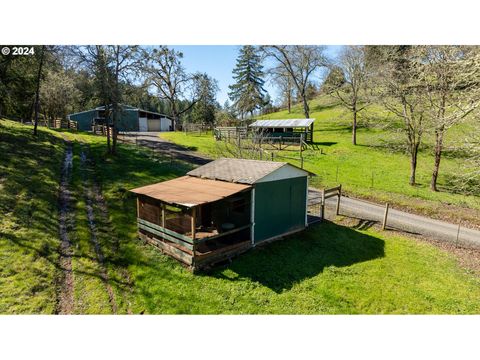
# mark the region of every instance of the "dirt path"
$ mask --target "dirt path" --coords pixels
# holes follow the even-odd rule
[[[73,292],[74,282],[72,270],[72,257],[73,253],[69,233],[72,229],[74,220],[71,213],[72,194],[70,190],[70,185],[72,169],[73,151],[71,142],[66,139],[66,148],[64,160],[62,167],[59,194],[59,230],[61,242],[60,247],[60,256],[59,261],[61,272],[59,275],[57,290],[57,301],[56,314],[72,314],[74,307],[74,301]]]
[[[113,231],[110,227],[108,208],[95,174],[95,165],[91,158],[88,157],[88,148],[83,147],[81,153],[81,163],[83,179],[84,194],[90,233],[92,242],[100,269],[100,274],[106,288],[113,313],[116,314],[118,310],[117,302],[115,298],[115,293],[111,285],[102,245],[98,237],[99,231],[110,237],[109,245],[113,253],[117,253],[120,249],[119,239],[115,236],[112,236]],[[125,290],[122,288],[123,297],[126,298],[126,291],[133,292],[130,276],[127,269],[120,267],[118,270],[119,274],[127,285]],[[127,313],[131,314],[130,304],[127,300]]]
[[[108,273],[105,264],[105,257],[99,242],[97,234],[97,228],[94,208],[94,204],[97,200],[99,195],[95,190],[91,180],[87,178],[87,173],[91,173],[91,169],[87,169],[88,165],[86,152],[82,149],[80,156],[81,160],[81,169],[83,176],[83,182],[82,180],[84,198],[85,198],[87,217],[89,228],[91,242],[95,252],[100,271],[100,275],[107,291],[112,311],[115,315],[117,312],[117,304],[115,300],[115,295],[111,285],[110,286]]]
[[[187,162],[196,165],[203,165],[211,161],[211,159],[197,153],[183,146],[174,143],[159,137],[160,133],[154,132],[125,132],[120,135],[120,139],[126,142],[131,143],[150,148],[156,152],[162,153],[167,157]]]

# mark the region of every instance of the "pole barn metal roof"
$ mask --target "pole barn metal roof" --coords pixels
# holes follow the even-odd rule
[[[298,128],[300,127],[307,128],[311,126],[315,119],[310,118],[308,119],[296,119],[274,120],[258,120],[253,123],[249,125],[250,127],[263,128]]]

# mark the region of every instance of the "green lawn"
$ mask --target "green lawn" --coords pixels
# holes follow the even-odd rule
[[[425,135],[425,146],[421,149],[418,162],[417,179],[418,185],[414,187],[408,185],[410,170],[409,156],[397,148],[403,134],[363,125],[358,129],[357,146],[351,145],[351,132],[350,115],[340,106],[335,104],[331,99],[323,97],[311,102],[311,117],[315,119],[314,145],[304,152],[305,168],[317,174],[313,181],[313,185],[319,187],[335,186],[340,183],[349,194],[372,199],[382,202],[387,201],[430,215],[452,210],[442,216],[457,220],[468,220],[479,223],[480,211],[480,197],[449,193],[449,183],[458,173],[463,160],[461,155],[446,151],[441,164],[439,183],[440,192],[435,193],[428,189],[433,165],[432,144],[432,135]],[[221,142],[215,142],[212,135],[186,135],[178,131],[177,133],[165,133],[160,136],[213,157],[223,154]],[[447,148],[459,142],[469,128],[469,123],[452,128],[447,134],[446,143]],[[301,107],[297,105],[293,107],[290,114],[284,111],[264,116],[264,118],[274,119],[303,117]],[[281,151],[275,159],[300,165],[299,161],[280,157],[299,157],[298,152]],[[469,213],[457,211],[459,206],[477,210]],[[368,113],[369,117],[387,116],[376,109],[376,114]],[[372,119],[365,119],[361,124]]]
[[[74,168],[72,186],[75,198],[75,228],[71,238],[74,246],[74,296],[76,313],[112,313],[104,283],[100,280],[100,268],[91,245],[82,186],[96,178],[101,185],[109,210],[109,219],[98,222],[99,240],[105,256],[105,264],[118,306],[118,313],[159,313],[245,314],[430,313],[480,313],[480,279],[459,266],[453,256],[428,244],[372,229],[361,231],[327,222],[284,240],[251,251],[234,260],[229,266],[208,273],[193,275],[173,260],[137,239],[135,200],[127,189],[172,178],[185,173],[191,167],[186,164],[152,156],[150,152],[120,144],[118,156],[105,158],[105,139],[85,134],[64,133],[74,142]],[[55,306],[55,281],[57,273],[58,250],[57,192],[63,148],[58,132],[41,129],[38,142],[30,134],[32,128],[3,120],[0,124],[0,147],[3,155],[0,160],[0,313],[53,313]],[[87,151],[95,161],[88,172],[78,170],[81,150]],[[95,208],[95,214],[100,218],[99,209]]]

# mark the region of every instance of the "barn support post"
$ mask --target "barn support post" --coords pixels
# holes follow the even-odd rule
[[[196,243],[195,239],[196,235],[196,207],[193,207],[192,210],[191,222],[192,242],[192,268],[194,272],[195,270],[195,259]]]
[[[140,216],[140,202],[138,196],[136,201],[137,207],[137,218],[141,217]]]
[[[165,203],[162,202],[161,205],[161,224],[164,229],[166,224],[165,209]]]

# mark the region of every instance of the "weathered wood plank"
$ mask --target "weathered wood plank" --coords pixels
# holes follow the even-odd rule
[[[191,244],[193,244],[192,240],[190,237],[180,234],[168,229],[140,218],[137,218],[137,223],[145,225],[156,230],[167,234],[180,239]]]
[[[150,233],[154,234],[163,238],[169,241],[176,243],[181,246],[182,246],[191,250],[193,250],[193,245],[181,240],[174,237],[142,224],[138,224],[140,230],[141,229]]]
[[[204,242],[207,241],[216,239],[232,234],[251,227],[253,225],[249,224],[244,226],[227,231],[223,233],[221,233],[208,237],[207,237],[200,239],[195,239],[195,244],[199,244]]]
[[[168,244],[151,238],[145,235],[140,233],[139,235],[141,239],[161,249],[162,251],[178,260],[188,265],[192,265],[193,261],[193,256],[190,255]]]

